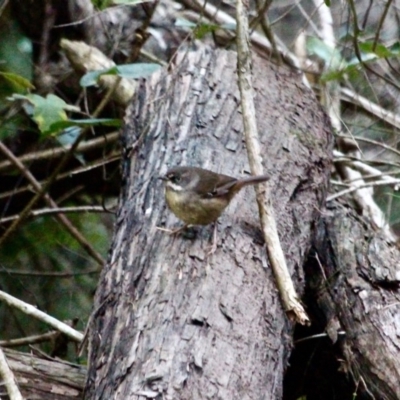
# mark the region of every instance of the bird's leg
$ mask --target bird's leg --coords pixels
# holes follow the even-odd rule
[[[179,228],[174,229],[170,229],[161,227],[156,227],[156,229],[175,235],[175,234],[179,233],[187,228],[190,225],[185,224],[185,225]]]
[[[208,253],[206,254],[209,256],[213,254],[217,249],[217,221],[215,221],[214,224],[212,239],[212,244]]]

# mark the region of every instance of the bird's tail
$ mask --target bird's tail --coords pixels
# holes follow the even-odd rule
[[[239,179],[237,185],[238,183],[239,188],[241,188],[245,186],[257,184],[267,181],[271,178],[270,177],[269,175],[261,175],[257,176],[252,176],[247,178]]]

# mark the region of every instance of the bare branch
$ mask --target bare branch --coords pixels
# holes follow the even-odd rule
[[[236,24],[236,20],[229,15],[208,2],[200,0],[181,0],[186,5],[194,9],[203,11],[205,16],[211,20],[219,24]],[[301,65],[297,57],[287,49],[283,43],[277,41],[276,48],[279,53],[281,58],[288,64],[301,71]],[[271,55],[274,49],[268,39],[256,32],[253,32],[250,36],[252,43],[259,48]],[[311,87],[303,73],[302,76],[303,82],[306,86]]]
[[[51,331],[44,334],[28,336],[28,337],[21,338],[17,339],[5,340],[0,341],[0,346],[3,347],[15,347],[27,345],[34,344],[42,343],[53,339],[54,338],[59,335],[59,331]]]
[[[61,147],[53,148],[45,150],[38,152],[29,153],[17,158],[23,163],[27,163],[33,161],[39,161],[43,160],[52,159],[60,156],[66,152],[71,148],[71,145]],[[98,148],[104,147],[105,145],[113,143],[117,141],[119,136],[119,132],[113,132],[108,134],[82,143],[77,146],[76,153],[82,153]],[[15,165],[11,161],[5,160],[0,163],[0,171],[7,169]]]
[[[108,164],[116,161],[120,159],[120,152],[112,152],[106,159],[102,158],[100,160],[96,160],[89,164],[75,168],[75,169],[70,170],[58,175],[54,181],[58,181],[82,173],[104,166]],[[26,191],[31,191],[32,187],[28,184],[5,192],[0,193],[0,199],[9,197],[10,196],[25,192]],[[42,185],[46,184],[46,180],[38,182]]]
[[[103,208],[105,207],[99,206],[78,206],[74,207],[60,207],[48,208],[33,210],[30,214],[31,217],[35,217],[40,216],[52,214],[69,213],[81,213],[85,212],[104,213],[109,212]],[[12,221],[19,218],[18,214],[0,219],[0,224]]]
[[[387,0],[384,10],[380,19],[379,22],[376,32],[375,37],[373,44],[372,50],[375,51],[377,46],[382,28],[391,4],[393,0]]]
[[[367,111],[384,121],[399,129],[400,129],[400,115],[387,110],[380,106],[372,102],[366,98],[358,94],[347,88],[341,87],[341,93],[342,99],[356,105],[363,107]]]
[[[0,349],[0,376],[2,376],[4,384],[6,387],[10,400],[23,400],[22,394],[20,392],[15,379],[14,375],[9,367],[7,360],[1,348]]]
[[[391,183],[388,180],[384,179],[384,180],[365,183],[351,187],[340,192],[334,194],[327,197],[327,202],[333,201],[334,200],[345,195],[356,191],[360,189],[367,188],[369,188],[377,186],[399,185],[400,183],[400,179],[392,179]]]
[[[100,265],[104,265],[104,261],[102,257],[71,222],[65,215],[57,214],[56,217],[64,226],[71,235],[79,242],[89,255],[93,257]],[[15,163],[15,165],[21,172],[31,183],[35,190],[40,194],[46,186],[41,186],[35,178],[4,144],[0,141],[0,150],[10,161]],[[18,219],[15,220],[0,239],[0,245],[4,242],[7,237],[14,231],[21,221],[29,215],[30,208],[25,207]],[[53,208],[57,208],[57,205],[47,193],[43,193],[44,199],[49,206]],[[33,202],[31,201],[29,205]]]
[[[337,132],[341,131],[340,103],[339,86],[338,81],[333,81],[322,85],[321,94],[321,102],[326,109],[332,125]],[[314,4],[318,12],[320,27],[320,35],[321,39],[330,49],[335,50],[336,44],[333,28],[333,19],[329,7],[321,0],[314,0]],[[330,63],[326,63],[324,66],[325,71],[336,67]]]
[[[10,306],[19,310],[28,315],[32,316],[37,319],[51,326],[59,331],[63,333],[72,339],[77,342],[81,342],[83,338],[83,334],[70,327],[70,326],[43,312],[39,310],[33,306],[18,299],[0,290],[0,299]]]
[[[239,87],[241,95],[241,105],[243,116],[244,134],[251,171],[253,175],[263,175],[262,160],[253,99],[254,97],[251,72],[251,55],[249,43],[249,37],[247,11],[245,6],[242,0],[237,0],[236,5],[237,31],[238,65]],[[271,195],[264,190],[256,187],[255,189],[264,239],[266,243],[269,257],[283,304],[283,306],[289,317],[294,319],[301,324],[305,324],[309,323],[309,319],[304,309],[299,300],[289,273],[280,243],[271,202]]]
[[[380,78],[390,85],[391,85],[400,91],[400,86],[394,81],[379,73],[369,66],[369,64],[363,60],[361,52],[359,46],[359,35],[361,31],[358,24],[357,14],[355,5],[354,0],[348,0],[350,10],[352,14],[353,20],[353,45],[356,57],[361,65],[367,70]],[[390,0],[389,3],[392,1]]]
[[[6,274],[20,276],[45,277],[67,278],[76,277],[74,276],[94,274],[101,272],[100,268],[96,267],[91,269],[81,271],[69,272],[65,272],[43,271],[28,271],[20,270],[0,269],[0,274]]]
[[[375,145],[383,148],[399,156],[400,156],[400,151],[391,146],[385,144],[374,140],[362,137],[356,136],[342,135],[338,135],[339,138],[346,138]]]

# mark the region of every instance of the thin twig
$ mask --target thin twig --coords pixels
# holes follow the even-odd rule
[[[373,194],[369,187],[369,183],[363,183],[366,168],[372,168],[359,161],[353,161],[350,168],[348,161],[342,165],[335,160],[338,173],[344,181],[351,181],[356,182],[353,187],[329,197],[329,201],[333,199],[348,193],[352,193],[354,200],[357,204],[369,218],[373,226],[381,230],[384,234],[389,242],[394,243],[398,240],[391,229],[384,214],[373,198]],[[359,105],[371,113],[398,128],[400,128],[400,117],[393,113],[385,110],[381,107],[373,103],[367,99],[353,92],[346,88],[341,88],[341,98]],[[388,177],[384,177],[382,182],[388,183],[389,179],[392,184],[395,178]],[[356,17],[354,15],[354,31],[358,32],[358,27]],[[356,48],[355,50],[359,57],[362,57],[359,53],[358,44],[355,43]],[[351,7],[354,7],[354,3],[350,1]]]
[[[0,290],[0,299],[9,305],[9,306],[17,309],[28,315],[30,315],[39,320],[51,326],[59,331],[63,333],[75,341],[80,342],[83,338],[83,334],[76,330],[72,328],[68,325],[45,313],[39,310],[35,307],[16,298]]]
[[[374,0],[370,0],[369,4],[365,13],[364,19],[361,25],[363,31],[366,27],[366,25],[368,21],[370,13],[371,10],[374,2]]]
[[[0,17],[2,16],[3,12],[6,8],[8,6],[9,0],[6,0],[1,3],[3,4],[0,4]]]
[[[378,171],[357,160],[353,161],[348,160],[341,163],[337,163],[336,169],[343,180],[356,182],[352,187],[353,199],[362,210],[365,215],[367,215],[371,222],[371,226],[381,231],[385,236],[387,241],[391,243],[397,242],[397,238],[391,229],[383,212],[375,202],[373,198],[373,194],[369,187],[365,187],[363,175],[367,169],[371,170]],[[394,178],[385,176],[382,180],[387,184],[396,183]],[[332,196],[328,198],[332,201]],[[334,153],[339,154],[335,150]]]
[[[400,115],[387,110],[377,104],[372,102],[366,98],[358,94],[347,88],[341,87],[341,94],[342,100],[346,101],[359,106],[363,108],[367,111],[384,121],[393,126],[400,129]]]
[[[352,183],[365,181],[367,179],[375,179],[379,178],[380,179],[385,180],[390,184],[394,183],[394,179],[396,179],[392,177],[400,174],[400,168],[399,170],[387,172],[385,173],[381,172],[373,173],[365,175],[360,178],[356,178],[350,181],[337,181],[333,179],[330,180],[331,184],[338,186],[351,187]],[[369,168],[369,166],[365,165],[366,168]],[[351,166],[354,167],[354,165]],[[373,170],[375,170],[374,167]]]
[[[57,214],[56,217],[64,226],[71,235],[79,242],[89,255],[95,259],[100,265],[106,264],[102,257],[71,222],[64,214]],[[0,150],[11,162],[15,163],[15,165],[31,184],[39,194],[44,186],[41,186],[37,180],[2,142],[0,142]],[[12,227],[16,227],[21,218],[21,213],[19,218],[15,220],[10,227],[0,239],[0,247],[8,236],[13,231]],[[43,193],[44,199],[49,206],[56,209],[58,206],[47,193]],[[28,217],[29,213],[26,211],[24,218]]]
[[[235,19],[229,15],[208,2],[200,0],[180,0],[186,5],[191,8],[198,10],[202,10],[207,18],[219,24],[227,24],[231,25],[236,23]],[[281,41],[277,46],[276,50],[280,53],[280,57],[288,64],[301,71],[301,64],[297,57],[293,53],[288,50]],[[267,38],[254,31],[250,36],[252,43],[256,46],[271,54],[273,50],[271,44]],[[307,87],[311,87],[304,74],[302,76],[303,82]]]
[[[72,176],[89,171],[93,169],[101,167],[105,165],[116,161],[120,159],[120,155],[119,151],[116,155],[112,155],[116,152],[109,154],[107,159],[101,158],[99,162],[96,160],[90,164],[84,166],[80,166],[74,169],[70,170],[58,175],[55,181],[61,180],[65,178],[69,178]],[[31,191],[32,188],[30,184],[19,187],[17,190],[16,188],[5,192],[0,193],[0,199],[9,197],[10,196],[25,192],[26,191]],[[40,185],[45,184],[46,180],[39,181]]]
[[[333,127],[339,133],[341,129],[341,119],[340,115],[341,111],[340,102],[340,89],[337,81],[333,81],[325,83],[326,84],[321,83],[321,102],[325,107]],[[333,20],[330,9],[326,4],[319,0],[314,0],[314,4],[316,8],[319,17],[320,35],[322,41],[333,51],[336,45],[335,37],[333,29]],[[328,71],[337,67],[331,62],[326,62],[324,66],[324,70]]]
[[[382,29],[383,25],[389,10],[389,8],[393,0],[387,0],[384,10],[380,19],[379,22],[376,32],[375,37],[372,48],[373,51],[375,52],[380,37],[380,33]]]
[[[131,52],[125,63],[129,63],[136,62],[140,54],[141,49],[150,35],[147,31],[150,25],[152,18],[160,0],[155,0],[148,4],[142,3],[142,8],[146,15],[146,18],[142,22],[141,26],[135,30],[135,37],[131,46]]]
[[[38,60],[38,64],[36,69],[36,73],[39,74],[45,73],[48,62],[49,55],[48,51],[51,47],[49,41],[50,43],[50,33],[54,25],[56,17],[56,13],[54,9],[50,0],[44,0],[44,18],[41,31],[42,31],[40,41],[40,48]]]
[[[51,340],[55,337],[59,335],[59,331],[51,331],[44,334],[28,336],[28,337],[21,338],[17,339],[5,340],[0,341],[0,347],[15,347],[41,343]]]
[[[356,191],[360,189],[367,188],[369,188],[377,186],[400,185],[400,179],[393,179],[390,183],[386,180],[377,181],[369,182],[358,185],[353,186],[347,189],[341,191],[332,195],[328,196],[326,201],[329,202],[334,200],[345,195]]]
[[[0,347],[0,375],[3,379],[2,380],[7,390],[8,395],[10,400],[23,400],[23,397],[19,389],[15,379],[14,375],[9,366],[6,358],[2,349]]]
[[[45,215],[65,213],[81,213],[85,212],[100,213],[104,213],[109,212],[103,208],[105,207],[99,206],[77,206],[73,207],[63,207],[45,208],[31,211],[30,217],[36,217]],[[14,215],[0,219],[0,224],[4,224],[4,223],[12,221],[20,217],[18,215]]]
[[[300,28],[300,31],[305,31],[309,32],[309,27],[311,28],[313,32],[318,38],[322,39],[321,34],[321,29],[319,29],[313,21],[312,19],[314,14],[316,13],[319,6],[319,5],[315,3],[315,1],[314,0],[315,8],[310,16],[308,14],[301,4],[301,2],[295,2],[295,4],[297,8],[303,16],[306,21],[306,24]]]
[[[264,0],[264,4],[261,4],[260,0],[256,0],[257,12],[254,18],[250,21],[249,26],[250,31],[253,32],[253,31],[261,21],[266,14],[269,8],[272,3],[272,0]]]
[[[91,269],[81,271],[69,272],[62,272],[40,271],[28,271],[20,270],[0,269],[0,274],[8,274],[12,276],[22,276],[43,277],[66,278],[71,278],[76,276],[85,275],[95,274],[101,272],[100,268],[96,267]]]
[[[249,162],[252,174],[257,175],[262,175],[263,171],[260,145],[255,114],[254,95],[252,86],[251,67],[251,55],[249,43],[249,37],[248,20],[246,7],[241,0],[237,0],[236,5],[237,34],[238,64],[239,87],[241,96],[241,105],[243,116],[244,133]],[[309,319],[302,305],[299,300],[289,273],[280,243],[270,197],[260,188],[255,188],[256,196],[264,238],[266,243],[270,262],[273,270],[284,308],[289,317],[294,319],[301,324],[307,324]]]
[[[385,62],[388,64],[389,68],[392,72],[393,73],[397,75],[398,77],[400,74],[400,72],[396,66],[392,65],[391,59],[390,61],[388,58],[385,58]]]
[[[385,144],[374,140],[362,137],[357,136],[341,135],[343,134],[337,136],[341,139],[341,137],[351,139],[358,141],[367,143],[384,148],[384,149],[394,153],[395,154],[399,156],[400,156],[400,151],[391,146]]]
[[[361,52],[359,46],[359,35],[361,31],[358,24],[358,18],[355,5],[354,0],[348,0],[349,6],[353,19],[353,47],[357,58],[360,64],[367,70],[380,78],[390,85],[394,86],[398,90],[400,90],[400,86],[394,81],[379,73],[369,66],[369,64],[363,60]]]
[[[277,24],[283,20],[286,17],[295,9],[297,5],[297,1],[294,1],[287,9],[278,16],[277,15],[276,19],[270,22],[270,26],[272,27],[272,26]]]
[[[23,163],[27,163],[33,161],[38,161],[52,159],[58,157],[66,152],[70,149],[71,145],[67,145],[62,147],[53,148],[37,152],[33,152],[19,157],[17,158]],[[117,141],[119,137],[119,132],[113,132],[91,140],[86,141],[82,143],[77,146],[76,153],[83,153],[92,150]],[[15,165],[11,161],[5,160],[0,163],[0,171],[7,169]]]
[[[31,210],[38,201],[43,197],[50,187],[55,180],[59,173],[66,164],[70,157],[75,151],[78,145],[85,135],[87,131],[84,129],[75,141],[69,150],[64,156],[49,178],[44,185],[41,186],[41,188],[25,207],[20,214],[18,219],[13,222],[0,238],[0,247],[4,242],[17,228],[24,220],[28,217]],[[16,160],[13,161],[16,162]]]
[[[350,155],[343,155],[333,159],[334,163],[339,164],[339,163],[343,163],[348,166],[351,166],[363,173],[364,173],[363,169],[358,167],[357,166],[356,162],[361,162],[361,164],[367,166],[375,165],[376,166],[382,166],[389,167],[400,168],[400,163],[390,162],[379,160],[367,160],[365,159],[361,161],[359,157],[355,157]],[[349,182],[350,180],[345,178],[344,182]],[[334,154],[341,153],[334,150]],[[353,177],[350,179],[352,180],[355,178]]]
[[[254,20],[254,27],[260,22],[264,33],[270,42],[272,47],[272,54],[274,54],[277,59],[277,64],[280,65],[282,64],[282,60],[275,38],[274,34],[270,27],[267,15],[267,11],[269,7],[272,3],[272,0],[264,0],[264,4],[261,4],[261,0],[256,0],[257,8],[258,9],[256,18]]]

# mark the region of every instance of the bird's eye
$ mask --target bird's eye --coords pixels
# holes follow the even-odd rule
[[[171,181],[174,183],[179,183],[181,180],[181,176],[179,175],[174,175],[171,177]]]

